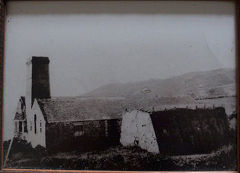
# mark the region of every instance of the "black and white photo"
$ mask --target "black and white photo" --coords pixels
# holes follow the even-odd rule
[[[4,123],[3,164],[4,168],[30,169],[97,170],[143,171],[199,171],[224,170],[233,171],[237,169],[236,141],[237,104],[236,77],[235,17],[235,2],[195,1],[61,1],[23,1],[10,1],[7,6],[4,76]]]

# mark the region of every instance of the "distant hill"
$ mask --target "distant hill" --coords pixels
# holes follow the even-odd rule
[[[178,76],[166,79],[152,79],[144,81],[124,83],[116,83],[105,85],[94,90],[84,95],[84,96],[89,97],[122,97],[130,99],[139,98],[146,98],[150,99],[162,97],[185,97],[191,99],[189,100],[204,97],[232,96],[236,95],[235,84],[235,71],[232,69],[226,69],[218,69],[209,71],[191,72]]]

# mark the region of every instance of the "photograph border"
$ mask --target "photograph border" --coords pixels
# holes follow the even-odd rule
[[[4,97],[3,99],[4,87],[4,61],[5,57],[4,53],[5,43],[5,38],[7,9],[7,2],[10,1],[24,1],[22,0],[0,0],[0,91],[1,89],[0,96],[0,127],[1,131],[0,136],[0,143],[1,141],[0,150],[1,154],[0,161],[1,162],[0,167],[0,172],[113,172],[117,173],[126,172],[140,172],[138,171],[109,171],[93,170],[95,171],[87,170],[61,170],[39,169],[17,169],[3,168],[3,119],[4,121],[3,113]],[[223,171],[226,172],[240,172],[240,126],[239,128],[240,123],[240,119],[239,115],[240,111],[240,68],[239,70],[240,64],[240,36],[239,32],[240,28],[240,15],[239,4],[240,6],[239,0],[205,0],[207,1],[211,1],[220,2],[224,1],[228,2],[230,1],[234,2],[235,6],[235,34],[236,56],[236,90],[237,98],[236,102],[237,110],[237,154],[237,171]],[[222,171],[195,171],[200,173],[203,172],[224,172]],[[129,0],[132,1],[149,1],[147,0]],[[110,1],[126,1],[124,0],[107,0]],[[69,1],[67,0],[53,0],[56,1]],[[87,1],[100,1],[98,0],[84,0]],[[51,1],[49,0],[37,0],[40,1]],[[195,0],[183,0],[186,1],[197,1]],[[151,172],[163,172],[161,171],[150,171]],[[27,1],[36,1],[34,0],[24,0]],[[161,0],[152,0],[155,1],[163,1]],[[194,172],[192,171],[183,171],[186,172]],[[80,0],[74,0],[77,1],[82,1]],[[163,171],[166,172],[170,172],[168,171]],[[148,172],[148,171],[144,171],[144,172]]]

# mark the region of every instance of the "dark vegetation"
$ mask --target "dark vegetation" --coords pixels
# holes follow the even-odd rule
[[[102,151],[82,152],[76,151],[51,154],[46,151],[45,148],[38,146],[36,148],[32,148],[30,144],[21,140],[16,139],[13,143],[12,147],[6,167],[11,168],[28,168],[51,169],[63,169],[86,170],[119,170],[154,171],[158,170],[167,171],[202,170],[200,171],[209,170],[236,170],[236,145],[233,143],[209,154],[195,155],[190,155],[170,156],[150,153],[137,147],[128,147],[116,146]],[[10,142],[4,142],[4,148],[7,148]]]
[[[17,138],[14,138],[10,152],[8,158],[7,165],[4,166],[9,167],[16,167],[16,168],[20,167],[24,167],[24,162],[25,160],[29,160],[33,161],[27,164],[31,164],[35,165],[38,164],[39,160],[47,155],[47,151],[44,147],[38,146],[34,148],[32,148],[31,144],[25,141],[26,140],[21,140]],[[10,139],[9,141],[5,141],[3,145],[4,149],[3,157],[4,161],[5,161],[7,153],[7,148],[8,150],[10,143]],[[23,166],[22,164],[23,162]]]

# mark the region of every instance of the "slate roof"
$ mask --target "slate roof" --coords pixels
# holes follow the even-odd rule
[[[120,119],[121,117],[122,112],[123,108],[122,105],[122,101],[118,99],[102,99],[90,98],[84,99],[86,98],[72,97],[57,97],[59,98],[43,99],[38,99],[38,102],[43,113],[44,117],[47,121],[48,122],[60,122],[83,121],[94,120],[113,119]]]

